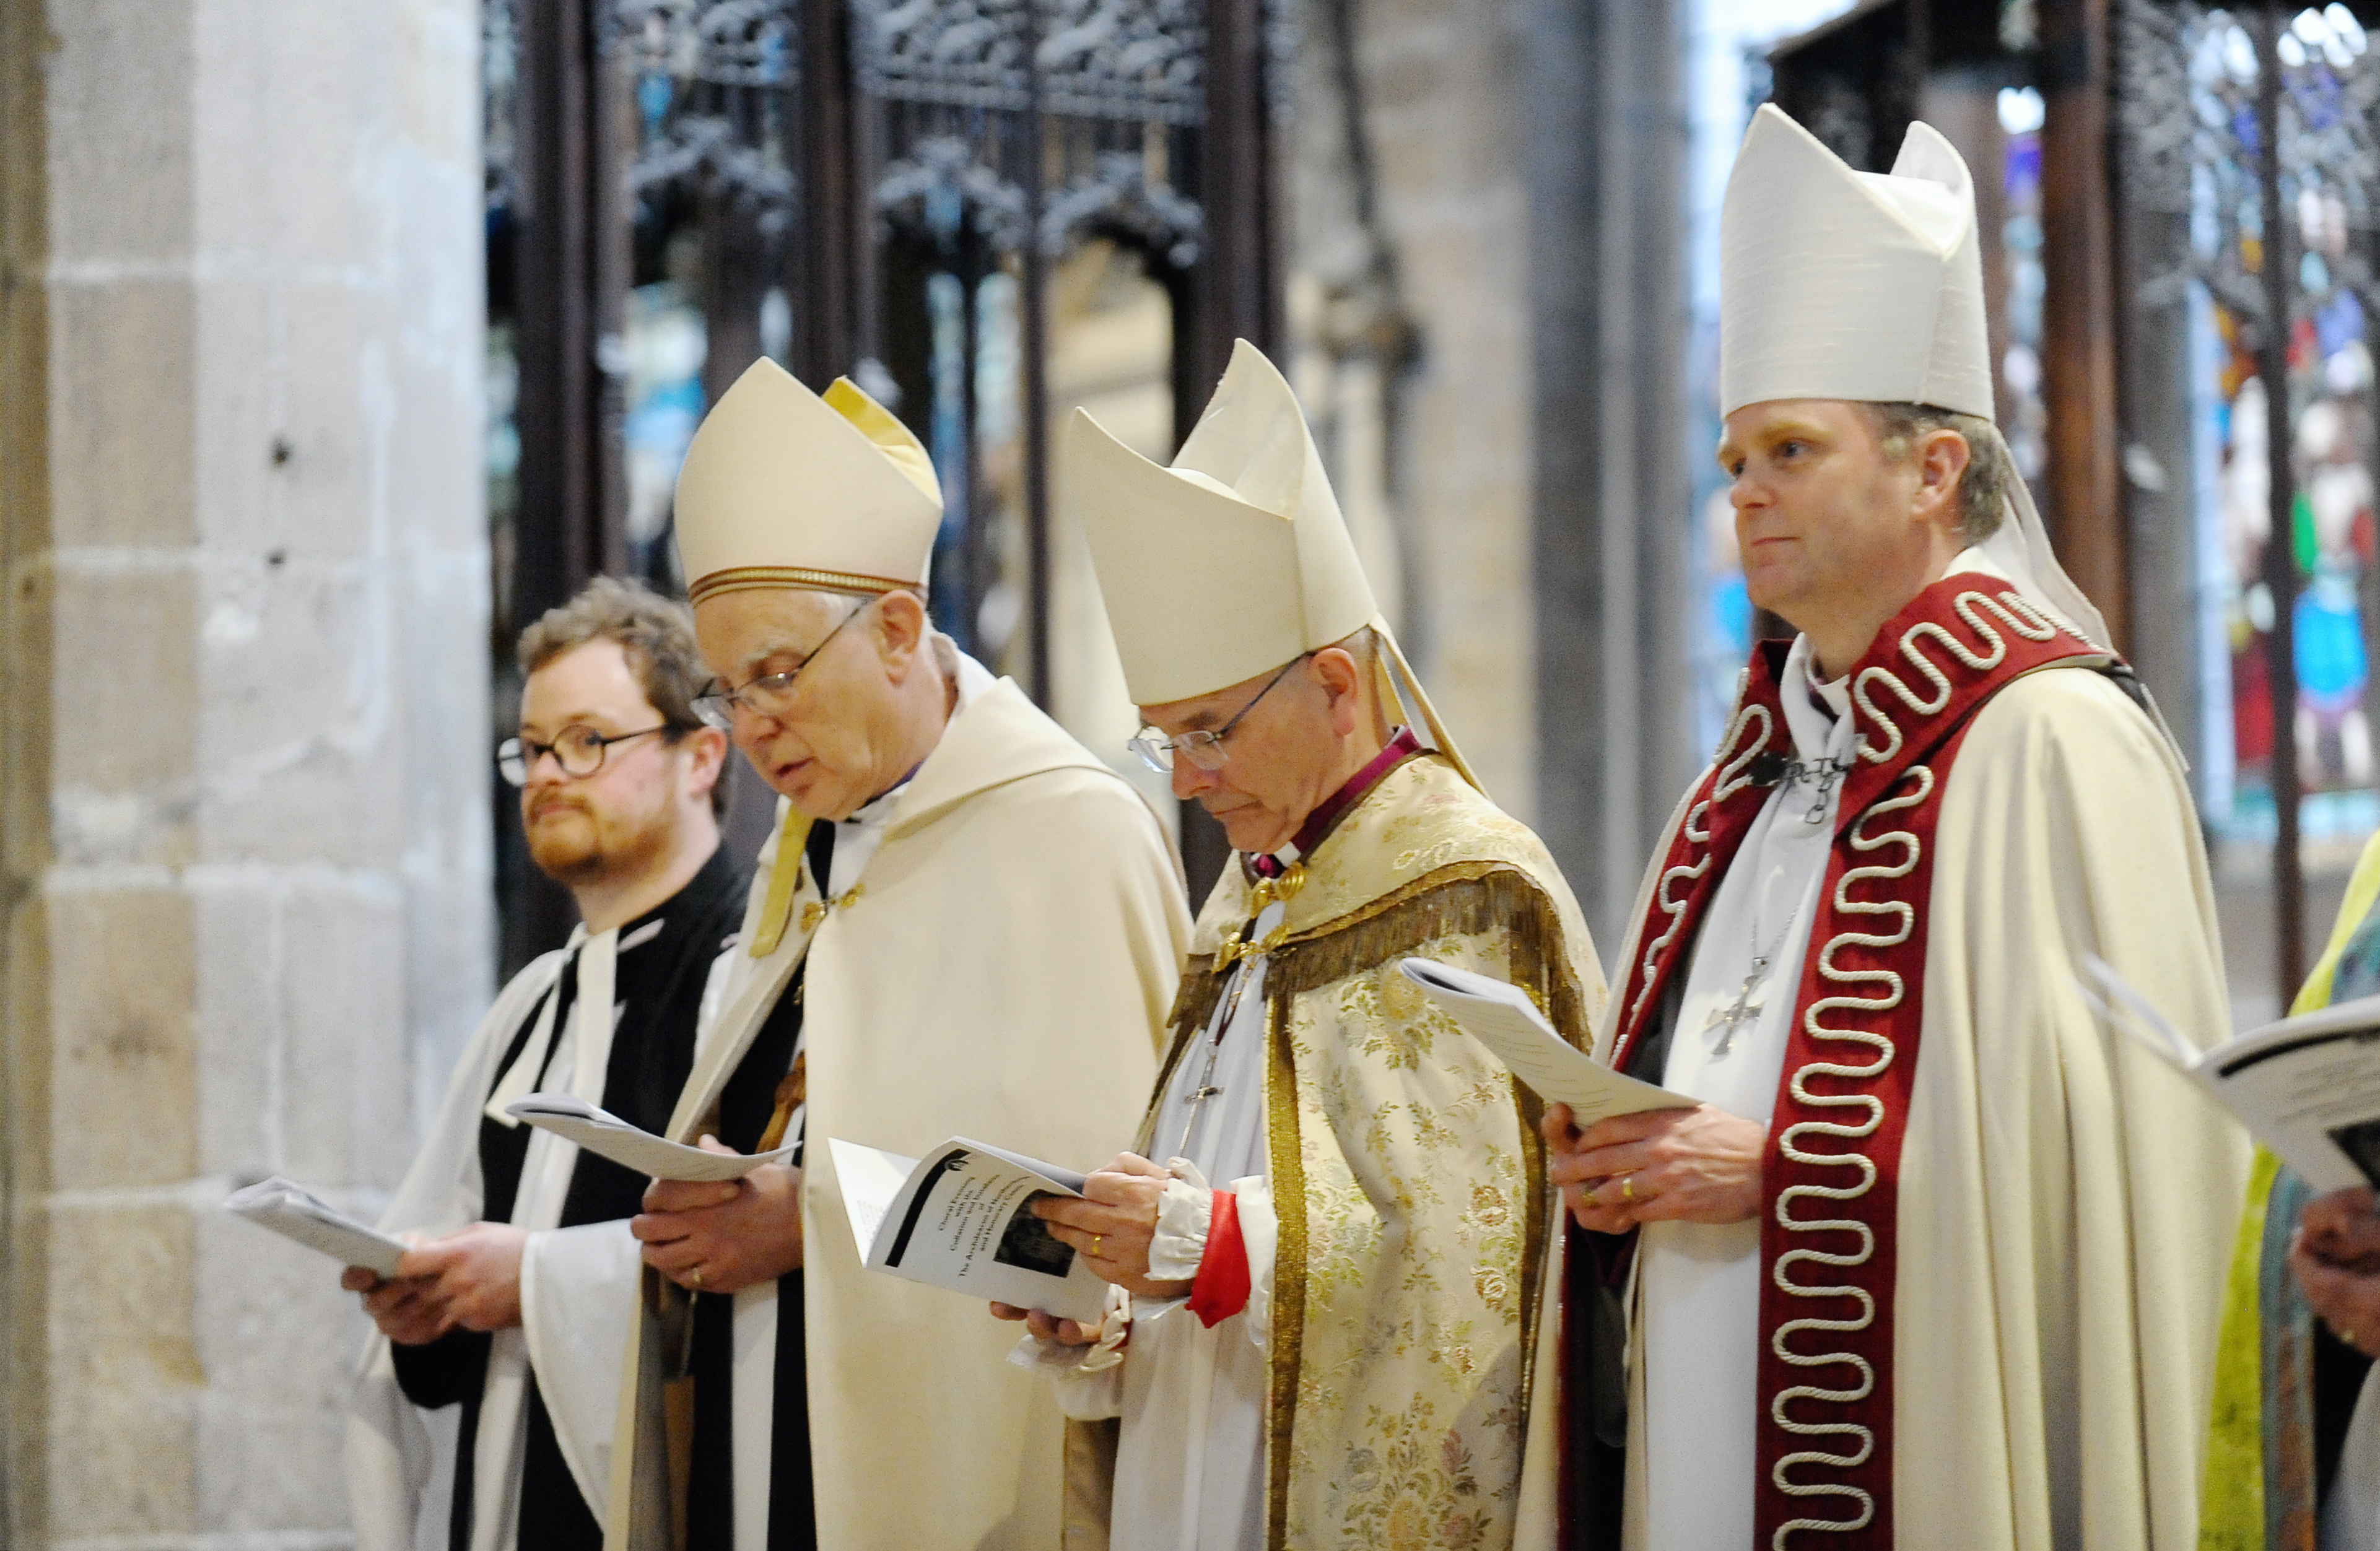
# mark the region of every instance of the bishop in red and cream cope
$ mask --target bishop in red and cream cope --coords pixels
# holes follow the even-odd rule
[[[1714,761],[1677,807],[1645,879],[1595,1040],[1597,1056],[1691,1102],[1579,1129],[1558,1105],[1543,1128],[1571,1222],[1554,1247],[1516,1545],[1637,1551],[2193,1549],[2215,1333],[2244,1145],[2229,1121],[2156,1060],[2107,1036],[2078,981],[2091,956],[2110,963],[2203,1045],[2223,1037],[2228,1019],[2205,856],[2180,760],[2096,612],[2063,573],[1994,425],[1971,182],[1949,142],[1916,124],[1889,176],[1852,172],[1773,106],[1755,115],[1723,211],[1721,444],[1750,596],[1801,634],[1755,648]]]

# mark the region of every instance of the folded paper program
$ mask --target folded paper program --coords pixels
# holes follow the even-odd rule
[[[749,1155],[724,1154],[670,1141],[638,1127],[581,1098],[567,1094],[536,1093],[507,1105],[506,1112],[527,1123],[547,1131],[638,1173],[659,1179],[685,1181],[723,1181],[740,1178],[759,1166],[790,1158],[798,1149],[798,1144]]]
[[[394,1277],[407,1244],[349,1217],[292,1181],[274,1176],[235,1192],[224,1204],[229,1211],[346,1265],[365,1266],[382,1277]]]
[[[1564,1040],[1520,988],[1483,975],[1416,957],[1403,959],[1401,969],[1468,1034],[1481,1042],[1523,1082],[1546,1099],[1568,1104],[1582,1129],[1618,1115],[1655,1109],[1694,1107],[1695,1099],[1628,1076],[1601,1063]]]

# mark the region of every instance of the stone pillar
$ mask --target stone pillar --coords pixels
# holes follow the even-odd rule
[[[1518,8],[1529,30],[1518,103],[1530,176],[1531,360],[1535,372],[1534,591],[1538,829],[1567,874],[1606,957],[1618,951],[1644,869],[1671,810],[1708,750],[1694,747],[1690,663],[1699,611],[1688,567],[1693,464],[1712,451],[1691,443],[1684,374],[1688,350],[1684,200],[1689,135],[1682,79],[1683,7],[1664,0],[1532,0]]]
[[[401,1173],[417,1124],[490,990],[486,548],[482,487],[479,6],[470,0],[0,0],[0,839],[7,882],[0,949],[0,1156],[6,1214],[0,1280],[6,1545],[311,1549],[347,1544],[340,1408],[363,1325],[326,1262],[221,1214],[219,1200],[243,1176],[278,1170],[370,1214]]]
[[[1297,383],[1320,433],[1353,531],[1402,640],[1491,797],[1537,829],[1568,875],[1603,949],[1614,945],[1658,830],[1704,752],[1692,746],[1689,460],[1709,454],[1686,442],[1683,182],[1687,145],[1677,6],[1658,0],[1305,0],[1294,156],[1295,244],[1290,281]]]

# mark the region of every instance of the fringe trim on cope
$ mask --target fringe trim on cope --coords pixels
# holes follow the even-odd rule
[[[1565,955],[1558,910],[1534,879],[1507,862],[1452,863],[1284,945],[1269,958],[1266,984],[1268,1147],[1276,1202],[1282,1207],[1276,1260],[1269,1415],[1267,1545],[1283,1551],[1307,1278],[1302,1140],[1290,1011],[1293,998],[1390,963],[1424,944],[1450,935],[1509,934],[1508,972],[1572,1044],[1580,1046],[1589,1036],[1584,992]],[[1544,1156],[1537,1127],[1542,1107],[1533,1091],[1512,1083],[1526,1186],[1521,1333],[1523,1430],[1532,1387],[1537,1314],[1550,1225]],[[1158,1084],[1161,1096],[1183,1055],[1214,1012],[1224,981],[1208,955],[1192,959],[1177,996],[1173,1020],[1175,1037]]]

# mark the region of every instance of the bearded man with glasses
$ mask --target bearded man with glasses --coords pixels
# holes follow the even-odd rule
[[[719,400],[690,447],[677,487],[675,533],[711,685],[696,703],[781,796],[777,835],[761,855],[739,940],[722,959],[695,1069],[666,1126],[674,1138],[741,1152],[799,1147],[791,1165],[763,1165],[731,1185],[655,1182],[632,1227],[647,1268],[639,1326],[619,1381],[632,1433],[614,1448],[608,1545],[622,1548],[1036,1551],[1061,1545],[1064,1429],[1046,1389],[999,1359],[1007,1343],[963,1299],[866,1271],[841,1197],[831,1138],[917,1156],[959,1134],[1077,1168],[1097,1164],[1127,1140],[1146,1097],[1189,924],[1179,871],[1158,818],[1129,783],[931,626],[924,597],[941,508],[936,475],[914,435],[847,382],[819,396],[764,359]]]
[[[1112,1438],[1106,1469],[1085,1471],[1083,1496],[1111,1498],[1112,1551],[1511,1545],[1525,1434],[1530,1327],[1553,1207],[1531,1096],[1399,972],[1406,955],[1427,956],[1523,986],[1564,1033],[1583,1040],[1603,981],[1575,902],[1541,843],[1480,792],[1382,622],[1293,394],[1273,365],[1243,341],[1205,414],[1170,468],[1148,463],[1079,411],[1068,435],[1062,482],[1079,509],[1131,693],[1150,724],[1133,747],[1221,823],[1236,853],[1202,911],[1173,1017],[1172,1050],[1135,1148],[1089,1177],[1085,1200],[1045,1200],[1035,1208],[1111,1284],[1107,1315],[1096,1329],[999,1304],[994,1314],[1029,1325],[1020,1353],[1052,1370],[1068,1413]]]
[[[418,1240],[392,1279],[350,1267],[342,1285],[359,1293],[381,1335],[369,1355],[350,1456],[357,1518],[367,1545],[429,1522],[449,1548],[599,1548],[605,1481],[600,1449],[613,1397],[607,1386],[634,1307],[636,1261],[600,1253],[638,1209],[646,1180],[513,1120],[505,1106],[531,1091],[570,1091],[650,1130],[663,1126],[692,1064],[698,1012],[710,966],[737,921],[746,878],[721,848],[718,815],[726,739],[697,719],[691,697],[702,680],[688,611],[637,586],[601,578],[523,634],[519,734],[498,746],[498,769],[519,791],[530,858],[572,892],[583,919],[566,947],[536,959],[506,987],[459,1061],[438,1120],[383,1221]]]

